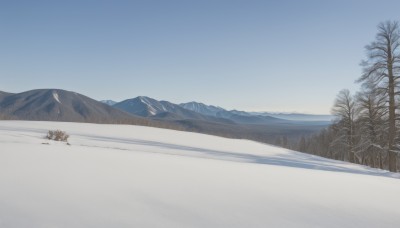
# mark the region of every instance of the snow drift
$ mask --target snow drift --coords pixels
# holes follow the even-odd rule
[[[400,227],[400,180],[397,174],[356,165],[322,158],[250,141],[229,139],[199,134],[136,126],[52,122],[0,121],[0,227],[235,227]],[[47,131],[56,129],[66,131],[70,136],[70,146],[60,142],[54,142],[44,139]]]

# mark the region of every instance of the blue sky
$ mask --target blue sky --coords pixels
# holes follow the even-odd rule
[[[40,88],[59,88],[78,92],[96,99],[112,99],[117,101],[142,95],[177,103],[192,101],[198,101],[231,109],[258,111],[290,111],[327,114],[338,91],[344,88],[356,91],[360,85],[354,83],[361,73],[360,62],[364,57],[364,46],[374,40],[378,22],[399,19],[400,1],[363,1],[320,0],[310,1],[283,0],[269,1],[235,0],[191,1],[116,1],[24,1],[0,1],[0,91],[19,92]]]

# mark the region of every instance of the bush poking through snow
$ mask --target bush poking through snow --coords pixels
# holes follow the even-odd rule
[[[69,136],[66,132],[59,130],[53,130],[55,131],[49,130],[47,134],[46,138],[50,140],[59,141],[67,142],[69,137]]]

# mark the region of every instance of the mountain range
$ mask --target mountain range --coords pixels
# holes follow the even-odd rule
[[[298,138],[302,135],[312,134],[329,125],[330,121],[311,121],[283,119],[279,116],[271,116],[264,113],[255,113],[233,110],[229,111],[220,107],[194,102],[176,104],[166,101],[159,101],[148,97],[142,96],[118,102],[110,100],[104,100],[100,102],[78,93],[57,89],[39,89],[18,93],[0,92],[0,118],[8,119],[52,121],[83,122],[129,124],[152,126],[210,134],[235,138],[242,138],[271,143],[278,137]]]
[[[326,124],[330,122],[333,117],[329,115],[295,114],[297,113],[279,113],[257,112],[249,112],[234,110],[229,111],[220,107],[211,105],[206,105],[202,103],[194,102],[176,104],[166,101],[160,101],[144,96],[140,96],[135,98],[129,99],[119,102],[108,100],[102,102],[109,105],[132,114],[153,119],[193,119],[229,123],[228,120],[234,123],[243,124],[257,124],[286,123],[291,123],[295,124],[298,122],[310,121],[310,124]]]
[[[205,114],[188,109],[181,105],[174,104],[170,102],[166,101],[160,101],[144,96],[140,96],[135,98],[122,101],[113,105],[114,107],[132,114],[153,119],[174,120],[197,120],[213,122],[228,124],[238,123],[232,119],[221,116],[205,115]]]
[[[331,122],[332,117],[328,115],[290,114],[275,114],[270,116],[265,113],[247,112],[235,110],[229,111],[217,106],[207,105],[197,102],[192,102],[179,104],[175,104],[167,101],[160,101],[144,96],[140,96],[135,98],[124,100],[111,106],[123,111],[152,120],[156,120],[172,124],[176,124],[186,130],[211,134],[240,138],[248,138],[270,143],[278,137],[284,136],[293,139],[297,139],[302,135],[308,135],[316,132],[329,125]]]

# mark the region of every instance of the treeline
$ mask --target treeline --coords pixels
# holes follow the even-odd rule
[[[398,21],[387,21],[378,25],[378,32],[374,41],[365,47],[368,56],[362,63],[363,74],[356,82],[361,83],[361,89],[356,94],[352,95],[349,90],[345,89],[339,92],[331,112],[337,117],[336,122],[328,128],[311,137],[299,139],[297,150],[325,157],[342,160],[388,170],[394,172],[398,172],[400,167],[399,161],[400,143],[400,82],[400,30]]]

